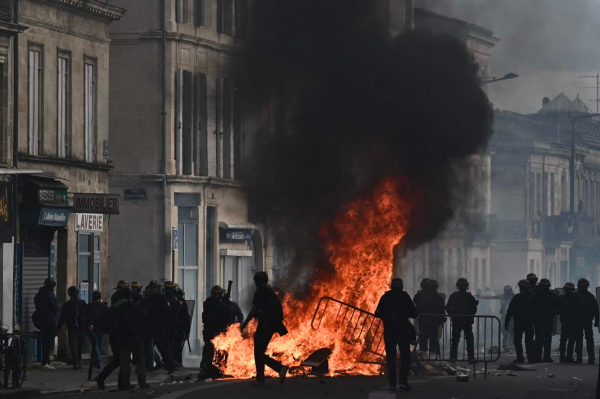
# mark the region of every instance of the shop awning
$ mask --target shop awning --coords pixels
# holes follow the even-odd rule
[[[221,221],[219,223],[219,228],[224,229],[246,230],[256,230],[256,226],[254,224],[248,223],[229,223]]]
[[[68,190],[68,186],[61,182],[52,178],[41,177],[36,175],[35,177],[28,177],[28,179],[31,183],[39,188],[46,189],[51,189]]]

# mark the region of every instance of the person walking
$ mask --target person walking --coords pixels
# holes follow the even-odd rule
[[[88,330],[91,326],[89,320],[86,303],[79,298],[80,291],[76,286],[70,286],[67,291],[70,300],[63,305],[57,328],[57,332],[65,323],[67,326],[68,342],[73,370],[81,369],[82,351],[85,340]]]
[[[106,317],[107,319],[108,308],[107,303],[102,303],[101,293],[95,290],[92,294],[92,302],[87,305],[90,323],[93,327],[93,330],[96,337],[95,345],[92,349],[94,356],[94,367],[98,369],[102,369],[102,351],[104,334],[108,333],[106,325],[107,323]]]
[[[287,335],[287,330],[283,322],[284,316],[282,306],[274,291],[268,284],[268,276],[266,272],[261,271],[254,274],[254,281],[257,288],[254,296],[253,307],[245,320],[240,327],[243,332],[250,320],[256,317],[258,320],[258,325],[254,337],[254,355],[257,373],[256,380],[252,385],[263,385],[265,382],[264,370],[266,365],[268,366],[279,374],[279,383],[283,384],[286,378],[289,367],[282,364],[270,357],[265,353],[274,334],[277,333],[281,336]],[[228,309],[225,305],[225,314],[228,315]]]
[[[54,370],[55,368],[50,361],[50,356],[54,349],[54,345],[57,328],[59,304],[54,293],[55,288],[57,284],[53,278],[46,278],[43,285],[34,297],[35,311],[32,316],[32,321],[34,325],[40,332],[42,348],[42,369],[47,370]]]
[[[146,373],[143,344],[140,333],[141,329],[144,324],[144,315],[140,310],[138,305],[133,302],[133,297],[131,289],[127,287],[119,290],[121,298],[115,306],[114,315],[116,328],[120,347],[120,361],[121,367],[118,385],[118,390],[129,390],[133,388],[130,383],[132,361],[136,368],[137,378],[140,389],[151,388],[146,382]]]
[[[478,302],[472,294],[467,291],[470,282],[465,278],[459,278],[456,284],[458,291],[451,294],[448,301],[446,308],[447,313],[452,316],[474,316],[477,312]],[[474,317],[452,317],[451,320],[451,345],[450,360],[457,360],[458,351],[458,347],[460,340],[461,333],[464,332],[464,338],[466,342],[468,359],[470,361],[475,361],[474,350],[474,338],[473,331]]]
[[[509,305],[505,321],[505,329],[509,328],[510,321],[514,318],[514,344],[517,358],[513,363],[524,363],[525,361],[522,342],[524,333],[528,361],[531,363],[537,363],[537,353],[534,339],[534,323],[537,315],[540,310],[537,297],[532,294],[531,289],[531,283],[527,280],[519,280],[519,287],[520,293],[514,296]]]
[[[403,291],[403,280],[399,278],[393,278],[391,284],[391,289],[383,294],[379,302],[374,315],[382,320],[384,325],[384,340],[386,352],[386,359],[389,383],[390,383],[389,389],[393,391],[397,390],[396,359],[396,355],[399,349],[401,366],[400,367],[399,384],[400,389],[407,390],[412,390],[407,380],[410,369],[410,341],[416,340],[416,333],[413,326],[408,318],[416,319],[418,316],[417,309],[410,296],[407,292]]]
[[[582,278],[578,280],[576,296],[577,301],[576,324],[577,331],[576,344],[576,350],[577,356],[576,363],[582,364],[583,335],[584,333],[587,346],[588,358],[588,364],[595,364],[595,356],[593,330],[592,325],[597,328],[600,321],[599,308],[595,296],[589,292],[589,280]]]
[[[226,301],[223,296],[223,290],[221,286],[216,285],[212,287],[210,297],[205,300],[203,304],[202,320],[203,324],[203,338],[204,344],[201,363],[200,366],[201,370],[198,377],[200,379],[205,379],[210,377],[214,374],[213,361],[215,348],[211,341],[219,334],[226,331],[229,320],[229,312]]]
[[[446,320],[444,315],[446,314],[444,300],[442,296],[434,290],[434,286],[431,279],[426,278],[421,281],[421,290],[414,295],[414,303],[419,315],[427,315],[418,319],[419,335],[419,347],[420,351],[428,354],[430,358],[430,352],[436,354],[440,354],[438,335],[438,329],[440,325],[444,324]]]

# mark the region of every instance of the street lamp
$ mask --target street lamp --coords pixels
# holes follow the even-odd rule
[[[480,84],[483,85],[500,81],[513,79],[518,77],[520,75],[510,72],[512,73],[508,73],[501,78],[491,77],[485,77],[481,79],[489,79],[491,80],[484,81]]]

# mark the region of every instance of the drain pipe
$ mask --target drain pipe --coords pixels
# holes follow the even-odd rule
[[[171,266],[169,261],[169,252],[171,252],[171,247],[168,214],[168,207],[170,203],[167,182],[167,172],[168,167],[167,162],[168,153],[167,144],[167,92],[168,86],[167,63],[167,24],[168,0],[163,0],[162,36],[162,77],[163,81],[162,96],[162,146],[163,152],[162,156],[163,192],[163,212],[164,232],[163,230],[164,242],[163,275],[163,280],[170,280]]]
[[[15,174],[13,178],[13,214],[14,226],[13,249],[13,327],[22,322],[22,311],[23,307],[22,300],[23,296],[20,287],[22,287],[20,276],[22,275],[20,268],[20,222],[19,197],[19,175]],[[13,161],[13,168],[18,169],[19,129],[19,109],[18,105],[19,101],[19,32],[15,32],[13,36],[13,141],[12,145]],[[13,20],[15,24],[19,24],[19,0],[15,0],[13,4]]]

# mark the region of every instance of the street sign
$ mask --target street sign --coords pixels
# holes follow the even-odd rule
[[[124,200],[129,201],[147,201],[147,193],[145,188],[131,188],[129,189],[125,189],[124,194]]]
[[[173,228],[173,249],[174,251],[178,250],[178,230],[177,228]]]

